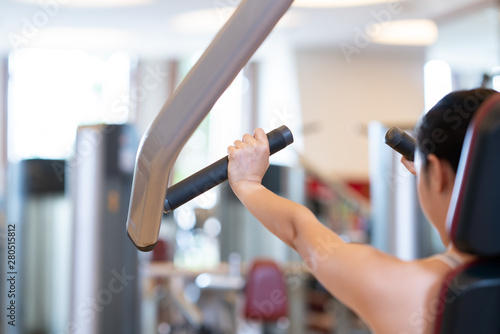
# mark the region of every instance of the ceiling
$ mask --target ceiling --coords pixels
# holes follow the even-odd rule
[[[212,20],[221,23],[228,7],[235,7],[239,1],[233,0],[151,0],[145,5],[109,8],[82,8],[61,5],[72,0],[42,0],[37,4],[31,4],[16,0],[1,0],[0,5],[0,53],[6,53],[14,47],[47,47],[86,48],[102,50],[114,50],[119,49],[132,51],[147,57],[158,57],[184,54],[202,49],[209,43],[217,29],[203,26],[202,23],[191,24],[187,27],[179,28],[179,15],[185,13],[203,9],[216,10]],[[287,13],[283,23],[272,34],[270,38],[279,38],[298,48],[319,48],[334,47],[340,43],[353,40],[358,32],[365,30],[368,24],[376,22],[377,18],[385,19],[388,9],[388,4],[330,9],[315,9],[293,8]],[[434,19],[438,24],[465,12],[493,4],[494,0],[406,0],[399,5],[403,10],[399,13],[390,15],[390,19]]]

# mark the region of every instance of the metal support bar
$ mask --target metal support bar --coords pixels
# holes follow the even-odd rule
[[[201,57],[175,92],[168,100],[156,118],[143,136],[137,157],[127,225],[127,233],[138,249],[145,251],[153,249],[157,241],[160,227],[170,170],[183,146],[219,98],[291,5],[294,0],[244,0]]]

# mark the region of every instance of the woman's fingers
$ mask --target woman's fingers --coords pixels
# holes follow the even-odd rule
[[[235,140],[234,142],[233,149],[228,148],[228,153],[236,151],[234,150],[245,149],[246,154],[254,154],[257,152],[261,152],[266,151],[262,148],[265,147],[268,152],[269,143],[267,136],[263,129],[257,128],[255,131],[253,136],[249,134],[244,134],[242,140]]]
[[[414,164],[414,162],[410,161],[403,156],[402,155],[401,161],[404,166],[414,175],[416,175],[416,170]]]
[[[245,143],[243,141],[239,140],[235,140],[234,145],[234,147],[238,148],[238,149],[243,147]]]
[[[228,177],[231,184],[244,180],[260,182],[269,165],[269,146],[266,134],[262,129],[257,129],[254,136],[249,134],[245,134],[242,139],[234,141],[234,146],[229,146],[227,150],[229,158],[228,173]]]
[[[266,143],[268,146],[267,140],[267,136],[263,130],[259,128],[255,130],[255,135],[253,136],[249,134],[244,134],[242,138],[242,140],[235,140],[234,145],[237,149],[242,148],[247,145],[256,145],[260,143]]]
[[[254,136],[257,141],[259,141],[263,142],[268,143],[267,135],[266,134],[262,128],[256,128],[254,132]]]
[[[256,141],[256,140],[253,136],[249,134],[245,134],[243,137],[243,142],[250,144],[254,144]]]

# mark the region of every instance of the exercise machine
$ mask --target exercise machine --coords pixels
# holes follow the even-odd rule
[[[221,95],[226,89],[292,4],[294,0],[243,0],[239,6],[177,89],[167,101],[142,138],[137,156],[127,223],[127,231],[130,238],[138,249],[144,251],[152,251],[157,241],[165,202],[170,171],[181,149]]]

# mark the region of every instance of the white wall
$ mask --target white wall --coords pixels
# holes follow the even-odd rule
[[[497,5],[469,12],[450,18],[439,23],[439,39],[428,49],[427,56],[427,60],[443,60],[449,64],[453,73],[454,85],[453,89],[470,89],[478,87],[481,83],[483,73],[491,74],[493,72],[497,72],[500,64],[500,10]]]
[[[368,142],[366,134],[366,127],[370,121],[375,120],[391,125],[413,125],[418,119],[424,108],[423,69],[425,59],[423,48],[385,47],[378,46],[365,48],[348,63],[339,49],[327,50],[309,50],[299,51],[297,56],[302,115],[306,129],[315,129],[304,134],[304,158],[306,163],[327,179],[345,178],[356,179],[368,179],[369,172],[368,153]]]

